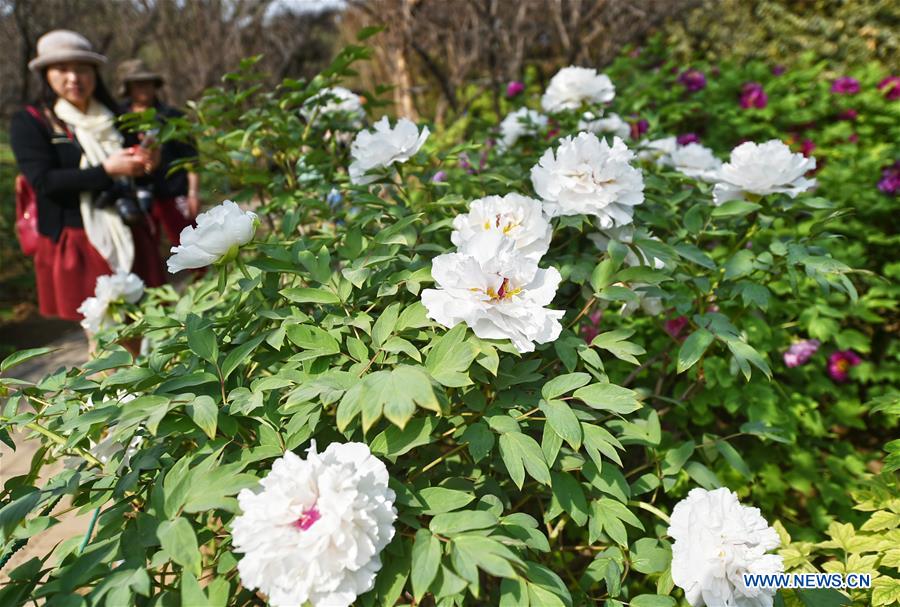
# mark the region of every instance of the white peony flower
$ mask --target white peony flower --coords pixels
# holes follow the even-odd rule
[[[80,324],[87,331],[92,334],[97,333],[110,319],[108,313],[110,303],[125,302],[132,304],[137,303],[144,294],[144,284],[141,278],[132,273],[120,271],[114,274],[99,276],[96,282],[94,296],[85,299],[77,310],[84,317]]]
[[[393,524],[398,514],[393,506],[395,494],[388,486],[388,473],[385,464],[372,455],[367,445],[362,443],[331,443],[323,453],[317,454],[314,440],[305,461],[290,451],[274,462],[271,470],[256,490],[244,489],[237,495],[241,511],[232,524],[234,550],[243,554],[238,567],[242,583],[249,588],[262,590],[275,607],[295,607],[309,603],[313,607],[347,607],[361,594],[371,589],[381,564],[380,554],[394,536]]]
[[[579,131],[586,131],[598,134],[612,134],[624,140],[630,137],[631,130],[630,125],[617,114],[611,113],[605,118],[600,118],[590,112],[586,112],[583,116],[578,125]]]
[[[499,149],[505,150],[513,146],[520,137],[526,135],[533,135],[539,133],[541,129],[545,128],[548,121],[547,117],[537,111],[526,108],[521,108],[508,114],[500,124],[500,139],[498,143]]]
[[[774,590],[744,587],[742,574],[771,574],[784,572],[782,557],[765,553],[778,547],[780,543],[778,534],[761,515],[759,509],[740,505],[735,493],[725,488],[709,491],[696,487],[673,509],[668,533],[673,539],[672,580],[684,590],[688,602],[694,607],[769,607],[773,605]]]
[[[714,204],[720,205],[729,200],[743,198],[745,194],[764,195],[775,193],[784,193],[793,198],[798,194],[808,190],[816,185],[815,179],[804,178],[806,172],[816,168],[816,160],[790,151],[789,147],[779,140],[771,140],[761,144],[746,142],[732,149],[730,161],[721,168],[717,183],[714,189]]]
[[[511,193],[504,196],[490,196],[475,200],[471,203],[467,214],[458,215],[453,222],[454,230],[451,235],[451,240],[461,253],[471,255],[482,254],[483,258],[498,258],[511,248],[503,246],[506,240],[514,241],[513,254],[528,259],[536,266],[548,249],[552,235],[552,227],[543,213],[541,202],[516,193]]]
[[[351,183],[365,185],[378,179],[378,175],[368,175],[369,171],[389,168],[392,164],[406,162],[420,149],[429,136],[429,129],[425,126],[420,133],[416,124],[406,118],[400,118],[392,129],[386,116],[374,124],[374,131],[365,130],[358,133],[351,146],[352,161],[349,168]]]
[[[598,74],[595,69],[571,66],[558,71],[550,81],[541,101],[542,107],[546,112],[554,113],[565,110],[578,110],[584,102],[593,103],[605,103],[611,101],[615,96],[615,88],[609,77],[604,74]]]
[[[601,227],[608,228],[629,224],[633,219],[633,206],[643,203],[643,178],[640,170],[630,165],[634,155],[619,137],[615,137],[612,146],[592,133],[581,133],[576,137],[563,138],[555,152],[549,148],[530,172],[535,192],[544,200],[544,209],[551,217],[563,215],[589,214],[596,216]]]
[[[464,321],[478,337],[489,339],[510,339],[520,353],[534,351],[534,342],[545,343],[556,340],[562,329],[559,319],[564,315],[564,311],[547,309],[556,292],[561,276],[555,268],[540,269],[528,259],[515,257],[510,251],[514,246],[513,241],[507,241],[505,254],[492,258],[456,253],[443,254],[433,259],[432,274],[439,289],[427,289],[422,292],[422,301],[428,311],[428,316],[444,326],[450,328]]]
[[[690,143],[683,146],[678,146],[669,154],[660,159],[661,164],[671,166],[686,176],[707,181],[715,181],[718,177],[723,162],[715,157],[711,149],[697,143]]]
[[[323,89],[308,99],[301,110],[302,115],[309,121],[316,113],[327,115],[342,113],[346,114],[357,120],[364,118],[365,112],[359,97],[349,89],[338,86]]]
[[[675,151],[678,146],[676,137],[673,136],[669,137],[640,142],[637,157],[641,160],[658,161],[671,156]]]
[[[169,272],[173,274],[184,269],[201,268],[215,263],[227,256],[237,255],[237,248],[252,240],[259,222],[256,213],[244,211],[234,202],[228,200],[196,217],[196,227],[187,226],[180,235],[180,245],[171,249],[172,255],[167,262]]]

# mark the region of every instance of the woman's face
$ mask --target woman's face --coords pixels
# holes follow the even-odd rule
[[[59,96],[84,111],[87,107],[96,87],[96,72],[94,66],[88,63],[78,62],[65,62],[52,65],[47,69],[46,75],[49,86]]]
[[[154,104],[156,96],[156,85],[155,81],[134,81],[128,83],[127,87],[129,95],[133,103],[145,106],[150,106]]]

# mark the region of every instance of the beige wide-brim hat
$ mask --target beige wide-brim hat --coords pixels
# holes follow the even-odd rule
[[[53,30],[40,37],[37,43],[37,56],[29,62],[28,66],[31,71],[37,73],[42,69],[54,64],[74,61],[87,63],[99,66],[107,63],[106,57],[94,51],[93,47],[89,41],[82,35],[70,30]]]
[[[158,73],[149,68],[143,60],[139,59],[133,59],[122,62],[117,69],[117,77],[120,84],[119,95],[123,97],[128,95],[127,84],[131,82],[153,82],[157,87],[161,87],[164,83],[164,78]]]

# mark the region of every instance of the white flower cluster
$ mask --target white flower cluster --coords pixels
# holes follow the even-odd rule
[[[458,252],[440,255],[433,260],[432,275],[439,288],[422,291],[422,301],[428,311],[428,316],[448,328],[464,321],[478,337],[489,339],[510,339],[519,352],[534,351],[534,343],[545,343],[557,339],[562,328],[559,322],[565,311],[547,309],[556,292],[561,276],[555,268],[541,269],[537,265],[548,249],[552,231],[549,221],[544,215],[539,201],[512,192],[503,197],[493,196],[473,201],[469,213],[455,217],[451,240],[458,248]]]
[[[638,154],[638,159],[655,161],[658,165],[671,167],[689,177],[710,182],[717,180],[723,163],[713,154],[712,150],[698,143],[678,144],[675,137],[667,137],[644,142]]]
[[[579,121],[578,126],[578,131],[586,131],[598,134],[610,134],[618,137],[624,140],[630,137],[631,131],[630,125],[616,113],[611,113],[606,117],[600,117],[592,112],[586,112]]]
[[[301,110],[302,115],[309,121],[316,113],[327,115],[344,114],[348,116],[355,122],[364,118],[365,114],[360,97],[347,88],[337,86],[323,89],[308,99]]]
[[[806,158],[800,153],[792,153],[787,145],[778,140],[771,140],[761,144],[750,142],[742,143],[732,150],[729,162],[720,169],[714,192],[714,203],[718,206],[730,200],[744,198],[747,193],[760,196],[775,193],[784,193],[792,198],[816,185],[816,180],[803,177],[805,173],[816,168],[816,158]]]
[[[696,487],[672,511],[668,533],[674,540],[671,572],[673,582],[684,590],[687,601],[693,607],[717,607],[724,606],[747,607],[773,607],[774,590],[749,588],[743,584],[742,574],[771,574],[784,572],[782,557],[766,553],[780,546],[779,536],[761,515],[759,509],[741,505],[735,493],[725,488],[710,491]]]
[[[172,255],[167,261],[168,270],[171,274],[185,269],[202,268],[237,254],[237,248],[252,240],[259,222],[257,215],[249,211],[244,211],[234,202],[228,200],[196,217],[196,227],[191,226],[185,227],[180,236],[180,245],[171,249]]]
[[[508,114],[500,124],[500,138],[498,142],[498,146],[500,150],[506,150],[513,146],[520,137],[527,135],[534,135],[538,133],[547,126],[548,120],[546,116],[536,111],[524,107]]]
[[[541,101],[542,107],[547,113],[554,113],[566,110],[578,110],[584,102],[596,104],[610,102],[615,96],[615,88],[609,77],[604,74],[598,74],[595,69],[570,66],[558,71],[550,81]]]
[[[295,607],[308,604],[314,607],[348,607],[361,594],[371,589],[381,565],[380,554],[394,536],[394,522],[398,513],[394,507],[395,494],[388,486],[389,475],[383,462],[373,456],[364,443],[332,443],[319,455],[313,441],[306,460],[289,451],[275,462],[256,490],[244,489],[237,495],[241,513],[232,524],[233,549],[243,555],[238,564],[241,581],[248,588],[261,590],[274,607]]]
[[[98,276],[96,283],[94,296],[86,298],[77,310],[84,317],[80,324],[87,331],[92,334],[96,334],[109,319],[109,304],[125,302],[132,304],[137,303],[144,294],[144,284],[140,277],[132,273],[118,272],[111,275]]]
[[[618,136],[613,139],[613,145],[589,132],[582,132],[576,136],[563,138],[556,150],[548,149],[531,171],[532,183],[537,194],[543,198],[545,211],[552,217],[564,215],[588,214],[596,217],[602,229],[630,224],[633,219],[633,207],[644,202],[644,183],[641,171],[630,164],[635,156]]]
[[[373,131],[363,130],[358,133],[351,146],[352,161],[348,169],[351,182],[358,185],[364,185],[374,182],[394,164],[406,162],[422,147],[429,135],[429,129],[425,126],[420,133],[415,123],[405,118],[400,118],[394,127],[390,126],[389,120],[386,116],[375,123]]]

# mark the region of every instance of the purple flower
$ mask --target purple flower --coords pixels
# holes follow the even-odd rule
[[[519,81],[512,81],[507,84],[506,90],[506,94],[507,98],[513,98],[519,95],[525,90],[525,86],[523,82]]]
[[[900,99],[900,77],[896,76],[891,76],[882,80],[877,86],[878,90],[886,89],[884,94],[887,100],[895,100]]]
[[[600,322],[602,318],[602,311],[597,310],[588,315],[588,322],[581,326],[581,332],[586,343],[590,344],[593,340],[600,332]]]
[[[847,76],[843,76],[836,79],[833,83],[830,91],[835,94],[857,94],[860,90],[860,82],[854,78]]]
[[[828,357],[827,372],[831,379],[840,383],[846,382],[849,378],[849,372],[850,368],[858,365],[862,362],[860,357],[850,350],[835,352]]]
[[[778,65],[772,66],[771,73],[775,76],[779,76],[785,73],[786,69],[787,68],[783,65]]]
[[[800,151],[804,157],[809,157],[816,148],[816,144],[810,139],[804,139],[801,144]]]
[[[894,164],[883,169],[882,174],[882,178],[878,183],[878,189],[884,193],[892,196],[897,195],[900,190],[900,159],[894,163]]]
[[[445,171],[441,170],[434,174],[431,180],[434,183],[442,183],[447,181],[447,175]]]
[[[682,315],[675,318],[666,320],[664,324],[664,331],[673,338],[677,340],[689,323],[689,319],[685,316]]]
[[[819,340],[814,339],[810,339],[793,343],[783,355],[784,362],[787,367],[792,368],[806,364],[819,348],[820,344]]]
[[[649,122],[645,119],[641,119],[630,123],[631,130],[630,137],[632,140],[636,140],[640,138],[643,134],[647,132],[649,128]]]
[[[706,78],[703,72],[695,69],[689,69],[679,75],[677,81],[685,87],[688,92],[696,92],[701,90],[706,87]]]
[[[838,120],[847,120],[852,121],[856,119],[858,115],[858,110],[852,109],[847,109],[838,114]]]
[[[697,134],[693,133],[686,133],[677,136],[676,140],[677,144],[683,146],[687,145],[691,143],[700,143],[700,138]]]
[[[767,106],[768,98],[761,84],[756,82],[748,82],[743,85],[740,100],[740,106],[745,109],[756,108],[761,109]]]
[[[465,170],[471,174],[474,174],[474,169],[472,166],[468,156],[466,153],[461,153],[458,158],[459,167]]]

